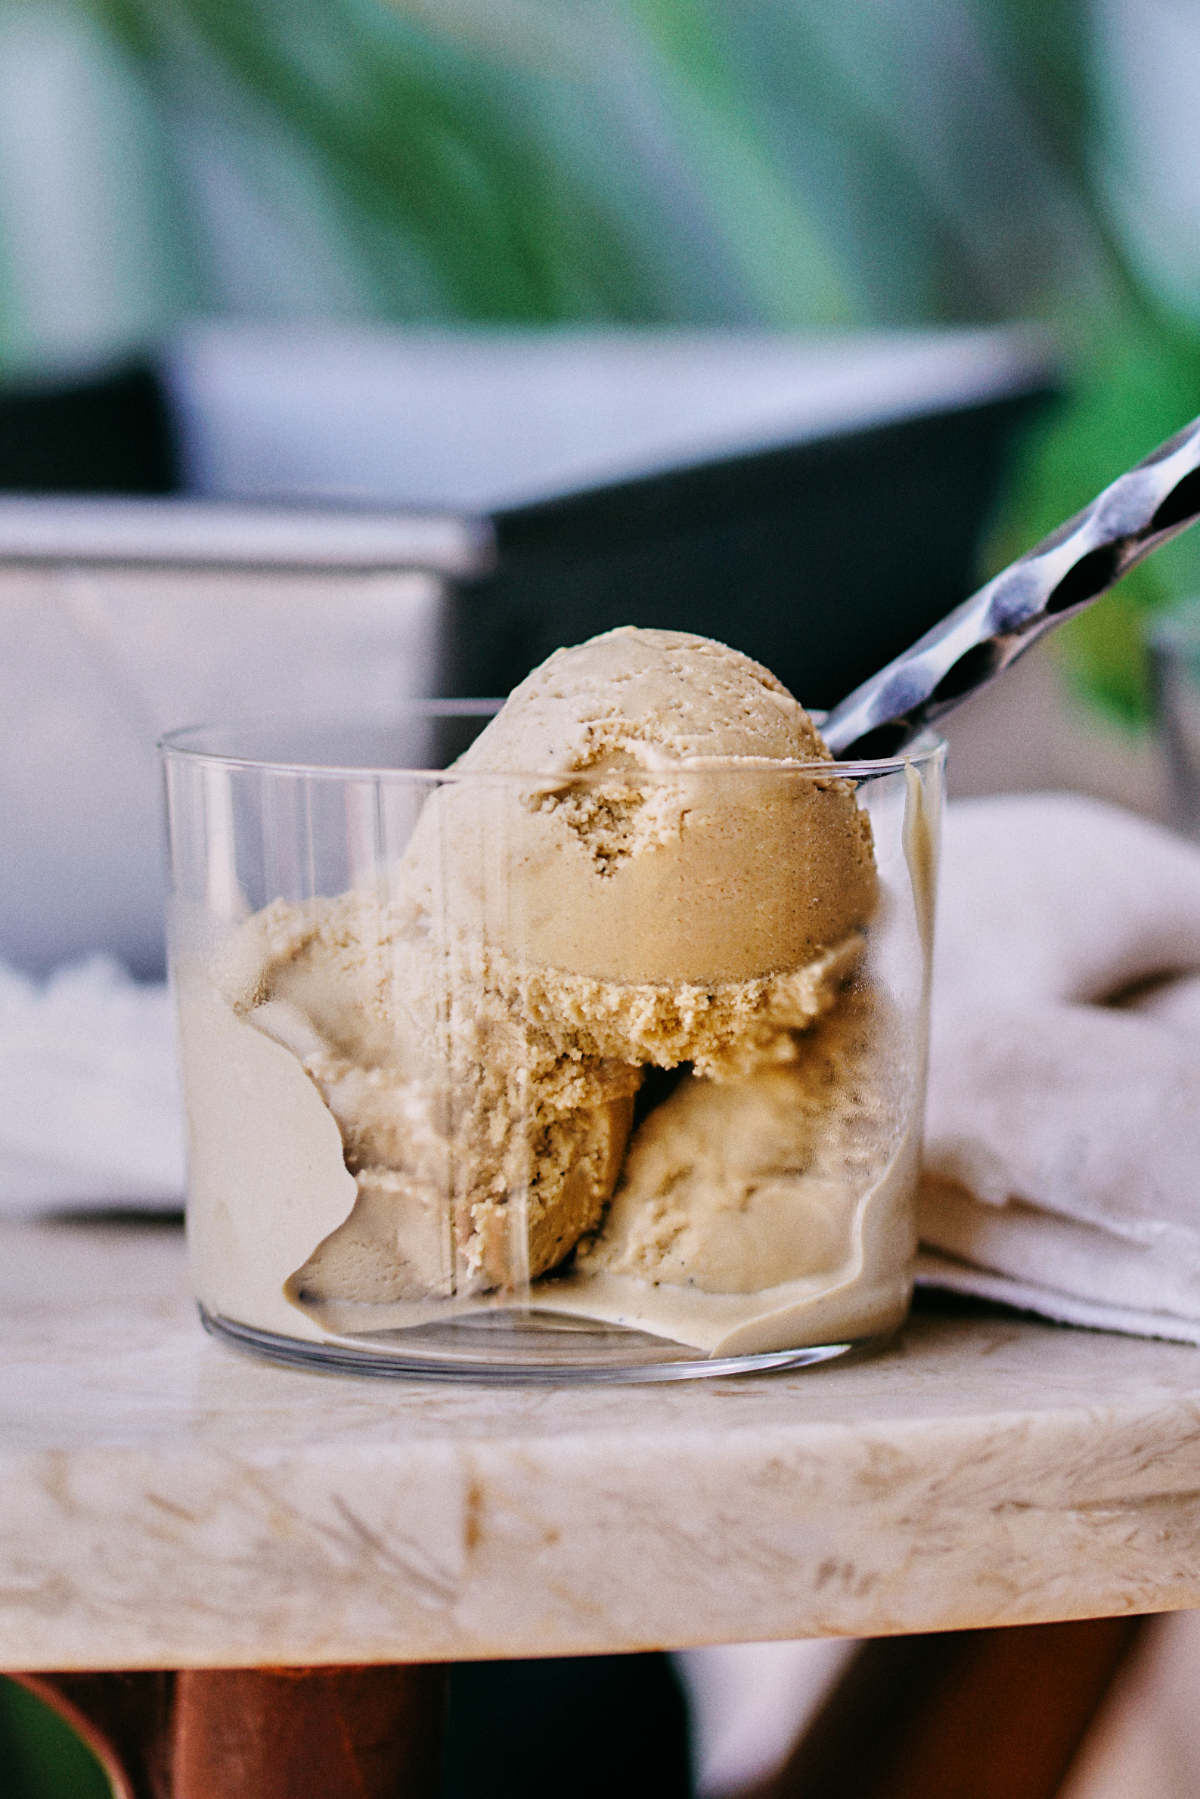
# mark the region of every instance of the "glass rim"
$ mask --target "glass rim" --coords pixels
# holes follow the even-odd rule
[[[265,774],[336,780],[414,780],[456,782],[560,782],[564,780],[611,779],[615,772],[635,774],[640,778],[677,779],[681,774],[717,771],[760,775],[772,773],[865,779],[903,773],[908,766],[925,767],[945,758],[946,738],[927,726],[918,731],[904,750],[885,757],[787,759],[749,756],[697,756],[685,761],[631,769],[460,769],[331,759],[271,757],[203,747],[199,739],[252,731],[311,729],[333,732],[392,729],[409,719],[490,719],[505,703],[500,699],[407,698],[388,710],[349,721],[340,715],[326,714],[297,721],[294,716],[268,715],[181,726],[162,733],[155,748],[164,760]],[[819,730],[827,714],[817,708],[807,713]]]

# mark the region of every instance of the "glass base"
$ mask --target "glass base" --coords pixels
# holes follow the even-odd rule
[[[200,1304],[200,1318],[210,1334],[278,1363],[312,1370],[387,1377],[453,1378],[502,1383],[646,1382],[683,1380],[807,1367],[880,1347],[893,1334],[764,1353],[719,1357],[704,1356],[694,1348],[623,1327],[549,1315],[491,1312],[398,1331],[372,1333],[355,1340],[303,1341],[249,1326],[209,1312]]]

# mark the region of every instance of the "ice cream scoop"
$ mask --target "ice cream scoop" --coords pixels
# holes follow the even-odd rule
[[[874,905],[876,882],[868,822],[848,781],[819,773],[831,757],[807,712],[767,670],[740,652],[686,632],[621,628],[556,653],[528,676],[456,766],[470,779],[447,785],[421,821],[411,854],[425,869],[433,903],[470,935],[528,964],[618,983],[717,983],[766,977],[812,964],[860,928]],[[780,764],[818,765],[814,779],[787,784],[777,779]]]

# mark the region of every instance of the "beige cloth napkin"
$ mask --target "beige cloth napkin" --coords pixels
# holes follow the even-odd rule
[[[1200,848],[1143,819],[1079,796],[1041,795],[957,802],[948,809],[939,904],[926,1150],[920,1201],[922,1282],[1002,1300],[1066,1322],[1200,1342]]]
[[[0,963],[0,1216],[92,1208],[172,1210],[182,1206],[184,1177],[183,1135],[172,1009],[165,984],[138,984],[111,958],[100,956],[64,966],[43,983]]]

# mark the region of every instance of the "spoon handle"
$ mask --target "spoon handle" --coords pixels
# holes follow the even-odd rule
[[[1114,585],[1130,568],[1200,517],[1200,419],[1196,419],[1111,483],[1089,505],[995,577],[832,709],[821,731],[833,755],[844,758],[894,755],[916,731],[940,717],[990,680],[1047,631],[1078,612]]]

